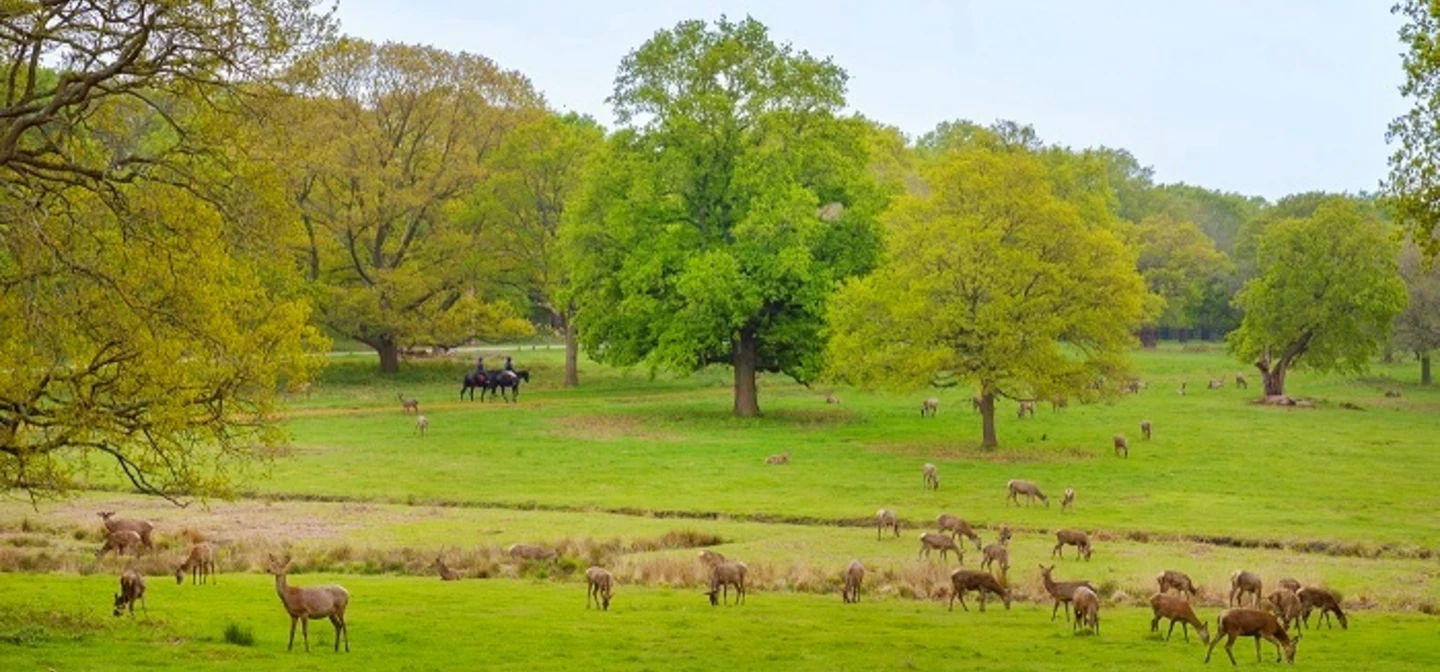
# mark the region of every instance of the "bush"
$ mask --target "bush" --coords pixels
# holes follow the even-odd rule
[[[253,632],[250,628],[241,626],[233,622],[228,624],[224,632],[225,642],[240,646],[253,646],[254,642]]]

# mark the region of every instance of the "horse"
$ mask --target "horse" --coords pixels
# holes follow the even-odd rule
[[[465,400],[465,395],[467,391],[470,393],[470,399],[474,401],[474,389],[481,389],[482,401],[484,400],[484,395],[490,376],[494,372],[471,372],[466,374],[463,380],[460,396],[461,400]]]
[[[492,400],[498,388],[502,398],[506,401],[518,402],[518,398],[521,380],[529,383],[529,371],[523,370],[486,372],[488,381],[486,389]],[[506,388],[514,388],[513,398],[506,393]],[[482,392],[482,399],[485,397]]]

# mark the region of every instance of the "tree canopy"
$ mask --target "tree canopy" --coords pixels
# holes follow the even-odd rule
[[[1407,287],[1408,301],[1405,309],[1395,321],[1395,345],[1414,353],[1421,362],[1421,384],[1432,385],[1431,361],[1433,352],[1440,349],[1440,266],[1426,264],[1419,248],[1412,243],[1406,243],[1400,258],[1400,270]]]
[[[1398,34],[1405,49],[1403,56],[1405,80],[1401,87],[1401,94],[1413,103],[1413,107],[1390,124],[1386,140],[1397,145],[1390,159],[1390,173],[1385,185],[1397,219],[1408,228],[1413,238],[1430,257],[1440,253],[1440,173],[1440,5],[1426,0],[1400,0],[1392,7],[1392,13],[1402,16],[1405,21]]]

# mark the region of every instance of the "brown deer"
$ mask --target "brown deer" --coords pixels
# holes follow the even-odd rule
[[[1208,663],[1215,647],[1222,638],[1226,639],[1226,652],[1233,664],[1238,666],[1233,654],[1233,644],[1238,637],[1254,637],[1256,642],[1257,662],[1260,662],[1260,641],[1262,637],[1276,645],[1277,654],[1276,663],[1280,662],[1282,649],[1285,661],[1293,663],[1296,647],[1300,637],[1292,639],[1274,616],[1262,610],[1245,608],[1226,609],[1219,617],[1216,635],[1208,647],[1205,662]]]
[[[698,558],[701,563],[711,567],[725,562],[727,558],[721,553],[708,549],[702,549],[697,553]]]
[[[1023,494],[1027,496],[1027,504],[1033,504],[1033,499],[1038,498],[1044,502],[1047,508],[1049,507],[1048,499],[1033,482],[1026,480],[1015,479],[1008,481],[1007,486],[1008,491],[1007,498],[1007,506],[1010,501],[1014,501],[1017,507],[1019,506],[1018,495]]]
[[[964,599],[964,593],[975,590],[979,595],[980,612],[985,610],[986,598],[987,594],[993,594],[1001,598],[1007,610],[1010,610],[1011,596],[1009,592],[994,576],[987,572],[962,569],[957,569],[951,573],[951,591],[949,605],[949,610],[953,611],[954,602],[958,599],[964,610],[969,611]]]
[[[595,605],[603,611],[608,611],[608,607],[611,602],[614,578],[610,572],[598,566],[592,566],[586,570],[587,588],[587,609],[589,609],[593,597]]]
[[[1238,372],[1235,376],[1234,380],[1237,387],[1243,389],[1248,389],[1248,382],[1245,376]]]
[[[1150,440],[1152,436],[1152,425],[1150,420],[1146,419],[1140,422],[1140,428],[1142,436],[1144,440]]]
[[[1008,547],[1002,541],[984,546],[983,558],[979,567],[983,570],[998,566],[999,570],[997,577],[1003,580],[1008,576],[1009,563],[1008,558]]]
[[[1074,507],[1075,503],[1075,489],[1067,487],[1063,492],[1062,501],[1062,512]]]
[[[834,404],[838,405],[841,404],[841,400],[837,397],[833,393],[827,393],[825,399],[825,404]]]
[[[1012,537],[1012,531],[1010,525],[1003,523],[998,526],[998,539],[999,543],[1006,544],[1009,542]],[[976,540],[978,545],[978,537]]]
[[[728,604],[728,588],[734,586],[737,591],[737,605],[744,603],[745,589],[745,580],[748,570],[744,563],[736,562],[724,562],[712,567],[709,585],[710,589],[707,593],[712,606],[717,606],[723,602]]]
[[[1048,567],[1040,565],[1043,583],[1047,593],[1055,600],[1055,605],[1052,611],[1052,621],[1054,620],[1059,609],[1063,603],[1067,606],[1066,614],[1069,621],[1069,605],[1077,588],[1084,587],[1094,591],[1094,586],[1087,581],[1055,582],[1052,577],[1054,565]]]
[[[921,417],[934,416],[938,410],[939,400],[940,399],[933,397],[922,400]]]
[[[1208,644],[1210,640],[1208,626],[1196,616],[1190,603],[1183,598],[1166,594],[1162,592],[1151,596],[1150,601],[1154,617],[1151,624],[1151,633],[1158,633],[1158,626],[1161,619],[1166,618],[1170,620],[1170,626],[1164,639],[1168,642],[1173,634],[1173,627],[1178,623],[1182,625],[1182,632],[1188,644],[1188,630],[1190,626],[1195,627],[1203,644]]]
[[[128,607],[131,616],[134,617],[134,604],[137,600],[141,603],[142,609],[148,613],[148,608],[144,600],[146,585],[144,577],[132,569],[125,569],[120,578],[121,593],[114,595],[114,607],[113,612],[116,617],[121,616],[123,611]]]
[[[1188,383],[1183,381],[1177,390],[1177,393],[1181,396],[1185,396]]]
[[[402,412],[408,413],[412,412],[418,415],[420,411],[418,398],[409,398],[397,393],[397,397],[402,405]]]
[[[96,513],[102,520],[107,533],[127,530],[135,532],[139,537],[144,547],[148,549],[153,548],[152,537],[153,525],[150,521],[142,520],[113,518],[116,514],[112,511],[102,511]]]
[[[1068,401],[1066,397],[1058,395],[1050,397],[1052,408],[1052,412],[1057,412],[1061,409],[1068,407]]]
[[[1173,570],[1167,570],[1156,576],[1160,594],[1166,593],[1172,589],[1182,594],[1188,594],[1191,600],[1197,595],[1197,591],[1189,576],[1185,573]]]
[[[1287,577],[1279,580],[1278,585],[1282,588],[1297,593],[1301,590],[1302,584],[1294,578]]]
[[[1223,389],[1223,379],[1217,379],[1210,379],[1206,387],[1209,389]]]
[[[422,439],[427,434],[429,425],[428,418],[424,415],[416,415],[416,431]]]
[[[1078,554],[1088,562],[1092,554],[1092,548],[1088,536],[1083,531],[1071,529],[1061,529],[1056,532],[1057,543],[1052,550],[1052,559],[1058,554],[1063,560],[1063,548],[1068,545],[1076,546]]]
[[[1293,625],[1298,634],[1301,625],[1302,605],[1296,593],[1284,588],[1269,593],[1267,599],[1271,609],[1280,620],[1284,628],[1288,631]]]
[[[1023,419],[1027,414],[1033,418],[1035,411],[1035,401],[1027,399],[1028,400],[1018,400],[1017,418]]]
[[[291,620],[290,636],[287,651],[293,650],[293,642],[297,621],[301,626],[305,649],[308,653],[308,621],[324,618],[330,619],[336,631],[334,650],[338,652],[343,634],[346,652],[350,651],[348,639],[348,628],[345,622],[345,613],[349,600],[349,592],[339,585],[327,585],[307,587],[292,587],[287,584],[289,558],[278,559],[270,555],[268,573],[274,574],[276,592]]]
[[[842,590],[842,599],[844,603],[858,603],[861,585],[865,572],[863,565],[857,560],[852,560],[847,566],[844,575],[844,580]]]
[[[204,584],[209,580],[214,580],[215,568],[215,552],[212,545],[203,542],[192,545],[189,550],[187,556],[177,568],[175,574],[177,584],[183,583],[183,579],[186,572],[192,573],[192,585],[199,584]]]
[[[937,467],[932,463],[927,463],[923,466],[922,475],[926,489],[938,490],[940,486]]]
[[[550,560],[558,557],[558,553],[553,550],[529,544],[517,543],[519,544],[513,544],[505,549],[507,554],[514,560],[531,561]]]
[[[927,556],[934,550],[939,550],[941,559],[943,564],[947,552],[954,551],[961,565],[963,565],[963,548],[956,543],[955,539],[946,534],[934,532],[921,533],[919,538],[921,545],[918,558]]]
[[[139,557],[143,543],[139,534],[130,530],[120,530],[108,534],[102,547],[95,553],[98,561],[105,553],[113,550],[117,557],[124,555],[127,551],[133,551],[134,555]]]
[[[948,532],[954,539],[963,536],[971,540],[977,550],[982,546],[979,536],[966,521],[948,513],[942,513],[937,518],[937,524],[940,532]]]
[[[1323,621],[1332,629],[1334,624],[1330,622],[1329,614],[1333,613],[1343,629],[1348,629],[1347,617],[1343,612],[1335,595],[1329,591],[1318,587],[1304,587],[1297,594],[1302,606],[1302,625],[1309,627],[1308,621],[1312,610],[1319,609],[1320,613],[1317,619],[1316,628]]]
[[[877,540],[881,539],[881,531],[888,527],[892,529],[895,537],[898,538],[899,534],[899,527],[898,518],[892,510],[882,508],[878,510],[876,515],[877,523]]]
[[[782,465],[789,464],[791,452],[787,449],[783,454],[772,455],[766,458],[766,464],[777,465]]]
[[[1092,630],[1094,634],[1099,635],[1098,622],[1099,600],[1095,592],[1089,588],[1082,586],[1076,589],[1073,596],[1073,606],[1075,618],[1072,622],[1072,630],[1077,630],[1082,627],[1087,627]]]
[[[456,571],[445,564],[440,557],[437,557],[430,567],[436,569],[442,581],[456,581],[461,579],[461,575]]]
[[[1128,458],[1128,442],[1124,436],[1120,434],[1116,434],[1113,438],[1114,451],[1116,455],[1126,458]]]
[[[1260,608],[1262,589],[1263,584],[1259,576],[1249,571],[1237,570],[1230,575],[1231,588],[1226,606],[1239,606],[1244,595],[1248,593],[1253,594],[1255,608]]]

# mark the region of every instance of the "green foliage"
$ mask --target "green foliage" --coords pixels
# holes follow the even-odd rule
[[[842,379],[901,387],[923,385],[946,371],[976,385],[984,397],[1032,398],[1077,393],[1098,376],[1115,377],[1125,369],[1124,355],[1143,310],[1145,288],[1135,272],[1135,254],[1111,229],[1111,222],[1089,218],[1094,199],[1089,193],[1072,193],[1074,200],[1058,197],[1047,159],[1024,152],[965,147],[935,161],[924,172],[929,194],[902,199],[889,214],[885,262],[874,275],[845,284],[830,315],[835,332],[829,349],[834,373]],[[988,409],[985,444],[995,442]]]
[[[1387,142],[1398,144],[1390,159],[1390,175],[1383,188],[1391,198],[1396,217],[1430,258],[1440,253],[1440,191],[1440,112],[1440,5],[1426,0],[1399,0],[1392,8],[1392,13],[1402,16],[1406,22],[1399,30],[1399,37],[1406,50],[1403,55],[1405,80],[1400,89],[1403,96],[1412,102],[1413,108],[1391,122],[1387,134]]]
[[[1423,356],[1440,349],[1440,267],[1433,265],[1427,267],[1418,248],[1412,244],[1407,244],[1403,250],[1400,259],[1400,272],[1407,286],[1408,300],[1406,308],[1395,321],[1395,340],[1397,346]]]
[[[1405,286],[1397,269],[1398,243],[1371,209],[1344,197],[1329,197],[1310,209],[1311,217],[1279,219],[1267,224],[1257,239],[1255,255],[1258,275],[1241,290],[1235,301],[1246,313],[1242,325],[1228,337],[1231,350],[1242,362],[1256,361],[1262,372],[1279,377],[1267,386],[1267,394],[1283,394],[1284,371],[1299,364],[1322,371],[1363,372],[1387,335],[1393,319],[1405,306]]]
[[[754,371],[780,372],[801,380],[812,380],[821,367],[823,317],[829,295],[840,280],[870,270],[879,249],[876,217],[888,195],[871,171],[871,143],[879,139],[872,125],[861,119],[843,118],[845,72],[836,65],[771,41],[765,27],[752,19],[733,23],[723,18],[712,25],[690,20],[658,34],[624,59],[612,98],[620,122],[631,126],[611,139],[598,177],[566,233],[580,336],[590,355],[621,366],[643,362],[677,371],[691,371],[716,362],[736,365],[736,414],[755,415]]]
[[[1213,241],[1190,221],[1177,222],[1163,216],[1152,216],[1139,223],[1136,232],[1139,245],[1138,269],[1151,292],[1164,299],[1164,307],[1156,322],[1163,326],[1190,327],[1196,311],[1212,281],[1220,279],[1227,271],[1228,261],[1223,254],[1216,250]]]

